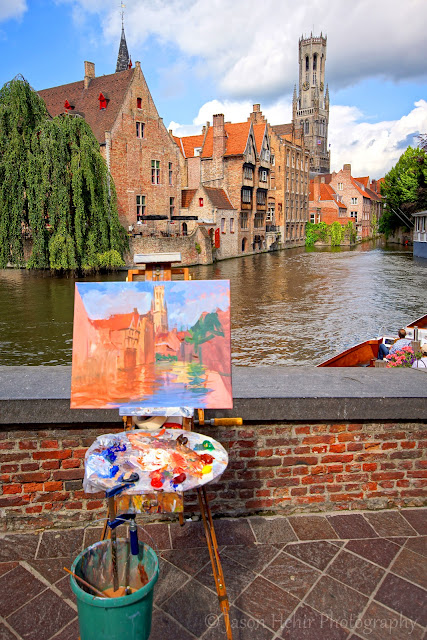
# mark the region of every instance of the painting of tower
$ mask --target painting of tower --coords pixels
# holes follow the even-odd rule
[[[329,94],[327,85],[325,85],[325,72],[327,39],[321,32],[320,37],[315,37],[311,34],[308,38],[303,37],[299,38],[299,80],[298,93],[295,85],[293,99],[293,124],[296,129],[302,129],[306,146],[310,151],[310,174],[330,173],[330,155],[328,149]]]
[[[164,285],[155,286],[154,291],[152,306],[152,310],[155,334],[162,333],[166,333],[168,330],[168,319],[167,306],[164,298],[165,294],[165,289]]]

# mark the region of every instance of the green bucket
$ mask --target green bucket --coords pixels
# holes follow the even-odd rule
[[[153,589],[159,574],[159,565],[157,555],[150,546],[140,542],[138,556],[129,554],[128,540],[117,539],[117,561],[119,584],[137,589],[132,594],[116,598],[102,598],[96,596],[70,576],[72,590],[77,598],[78,615],[81,640],[147,640],[150,634],[153,602]],[[72,565],[73,572],[102,592],[113,585],[111,553],[111,540],[104,540],[89,547],[77,556]],[[142,563],[149,580],[146,585],[142,587],[138,567]]]

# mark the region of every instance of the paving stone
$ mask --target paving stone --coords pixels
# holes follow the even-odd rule
[[[152,524],[143,525],[143,527],[138,527],[138,534],[139,540],[144,542],[156,550],[162,550],[171,549],[171,544],[169,532],[169,523],[154,523]]]
[[[26,640],[47,640],[75,618],[76,613],[73,609],[51,590],[47,589],[9,617],[8,622],[14,630]]]
[[[357,624],[357,631],[360,636],[369,640],[383,640],[387,638],[394,640],[422,640],[425,631],[411,620],[389,610],[374,601],[369,606],[365,613],[359,620]]]
[[[427,535],[427,509],[414,509],[408,510],[404,509],[401,513],[411,526],[416,530],[419,535]]]
[[[77,618],[62,631],[61,631],[59,635],[54,636],[53,640],[77,640],[79,637],[79,629],[78,618]]]
[[[238,519],[218,519],[214,521],[214,527],[218,545],[249,545],[255,543],[254,535],[247,519],[245,518]]]
[[[199,583],[192,581],[189,585],[185,585],[162,604],[161,608],[189,631],[198,637],[208,629],[209,616],[220,616],[220,611],[217,594],[211,591]]]
[[[164,640],[168,638],[175,640],[193,640],[194,636],[190,634],[161,610],[154,610],[152,617],[152,623],[151,627],[150,640]]]
[[[269,544],[286,543],[297,540],[297,538],[287,519],[287,518],[279,516],[267,517],[255,516],[250,519],[251,525],[256,537],[256,542],[263,544]]]
[[[210,560],[209,552],[207,548],[182,549],[162,550],[161,556],[166,560],[190,575],[194,575],[204,567]]]
[[[296,516],[294,517],[289,517],[288,519],[297,536],[301,540],[324,540],[337,538],[337,534],[324,516]]]
[[[263,577],[269,580],[297,598],[302,599],[321,574],[319,571],[308,566],[296,558],[291,556],[282,551],[262,573]]]
[[[185,522],[183,526],[178,523],[171,523],[170,528],[173,549],[188,549],[200,547],[206,548],[207,544],[203,524],[202,522]]]
[[[70,568],[71,566],[69,557],[63,557],[61,558],[39,559],[41,560],[33,559],[27,562],[41,575],[52,584],[63,578],[66,574],[62,567]]]
[[[390,571],[395,574],[417,584],[427,590],[427,558],[422,557],[418,554],[413,552],[408,549],[404,548],[390,567]]]
[[[67,530],[54,530],[44,531],[37,554],[37,559],[66,557],[73,561],[78,554],[83,550],[83,529],[71,529]]]
[[[280,627],[291,614],[300,601],[259,575],[251,584],[239,597],[235,603],[236,607],[244,611],[258,620],[262,620],[265,625],[277,632]]]
[[[6,618],[16,610],[27,602],[32,598],[46,589],[46,586],[23,567],[19,565],[16,568],[0,577],[0,615]]]
[[[341,514],[326,516],[329,522],[337,533],[339,538],[343,539],[347,539],[370,538],[377,537],[379,536],[361,514],[351,514],[347,515]]]
[[[0,623],[0,640],[16,640],[16,635],[15,635],[2,623]]]
[[[103,531],[103,527],[97,526],[95,527],[88,527],[84,529],[84,541],[83,546],[85,549],[92,545],[101,540],[102,533]]]
[[[18,562],[4,562],[0,563],[0,576],[1,576],[11,570],[17,566],[18,566]]]
[[[394,542],[396,544],[403,547],[408,539],[407,537],[389,537],[391,538],[387,538],[390,542]]]
[[[333,620],[304,604],[299,607],[291,618],[286,621],[280,637],[284,640],[318,640],[322,639],[333,640],[345,640],[348,635],[348,630],[344,629]]]
[[[305,601],[317,610],[336,621],[340,625],[346,628],[350,628],[352,620],[355,620],[363,610],[368,601],[367,597],[328,576],[323,576],[308,595]]]
[[[420,536],[422,537],[412,538],[408,539],[406,543],[405,548],[424,556],[427,557],[427,536]]]
[[[230,603],[234,602],[246,587],[254,580],[256,576],[254,572],[238,563],[228,557],[223,555],[221,559],[227,593]],[[195,579],[212,590],[216,589],[211,563],[209,563],[198,573],[196,574]]]
[[[375,600],[400,613],[421,625],[427,626],[427,621],[426,592],[422,589],[393,574],[388,574],[384,580],[375,596]]]
[[[175,566],[160,558],[160,569],[159,578],[154,588],[154,603],[158,605],[172,595],[175,591],[179,589],[189,580],[189,576]]]
[[[387,511],[385,512],[376,512],[363,514],[364,516],[376,531],[378,535],[382,537],[403,536],[414,536],[416,533],[412,526],[402,516],[398,511]]]
[[[367,540],[361,539],[349,541],[346,545],[346,549],[353,552],[362,557],[385,568],[388,567],[400,549],[400,547],[392,542],[384,539],[369,539]]]
[[[374,591],[384,574],[384,570],[342,549],[327,569],[327,574],[366,595],[370,595]]]
[[[318,569],[324,570],[331,560],[339,551],[339,547],[325,541],[320,541],[318,542],[311,542],[296,544],[288,544],[285,548],[286,553],[290,554]]]
[[[39,541],[39,534],[8,534],[10,535],[0,536],[0,562],[26,560],[34,558],[36,553]]]
[[[232,606],[229,612],[230,625],[232,630],[233,640],[264,640],[271,640],[273,636],[273,632],[265,627],[260,620],[258,620]],[[203,640],[214,640],[226,638],[226,632],[223,615],[209,620],[211,629],[203,636]]]
[[[227,546],[221,553],[221,558],[225,555],[251,570],[257,573],[261,572],[278,553],[278,549],[272,545],[252,545],[244,547],[238,546]]]
[[[70,577],[71,576],[67,575],[55,583],[55,587],[59,589],[65,598],[67,598],[76,604],[77,600],[75,595],[71,587],[70,581]]]

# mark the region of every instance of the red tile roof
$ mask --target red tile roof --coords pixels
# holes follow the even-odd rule
[[[225,123],[226,145],[225,156],[242,155],[246,148],[250,127],[250,122],[243,123]],[[213,126],[210,126],[207,132],[204,146],[201,154],[203,158],[208,158],[212,157],[213,149]]]
[[[253,126],[256,148],[259,155],[261,153],[262,145],[266,128],[266,123],[261,123],[257,124],[254,124]]]
[[[108,329],[112,331],[118,331],[127,329],[132,326],[135,328],[138,326],[140,315],[136,309],[130,313],[117,314],[113,315],[108,318],[93,320],[91,322],[96,329]]]
[[[364,185],[362,186],[368,187],[369,185],[369,176],[365,177],[359,177],[355,178],[356,181],[362,184]]]
[[[182,190],[181,195],[181,207],[184,208],[188,208],[190,205],[197,190],[195,189],[185,189],[187,190]]]
[[[233,210],[234,208],[224,190],[220,188],[205,187],[205,191],[206,191],[213,206],[219,209]]]
[[[64,104],[67,99],[74,108],[71,112],[82,114],[90,126],[95,136],[100,144],[105,143],[105,131],[110,131],[122,105],[128,88],[132,80],[135,69],[93,78],[90,83],[88,89],[84,90],[84,80],[43,90],[38,92],[44,101],[50,115],[54,117],[65,112]],[[100,93],[108,97],[107,108],[102,111],[99,107],[99,102],[98,98]]]
[[[368,194],[368,192],[363,189],[362,188],[352,176],[351,178],[350,178],[353,185],[359,192],[363,196],[367,198],[368,198],[372,197]]]
[[[174,135],[174,139],[185,158],[194,157],[194,149],[203,147],[204,134],[199,135],[182,137],[183,138],[175,137]]]

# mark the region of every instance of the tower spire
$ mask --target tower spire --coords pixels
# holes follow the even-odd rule
[[[121,37],[118,55],[116,67],[116,72],[127,70],[130,66],[130,59],[128,50],[126,40],[124,29],[124,10],[125,6],[122,2],[120,6],[121,10],[121,14],[122,26]]]

